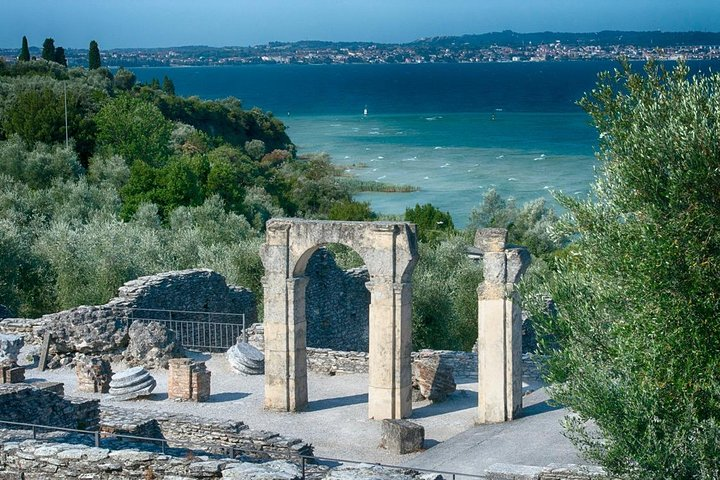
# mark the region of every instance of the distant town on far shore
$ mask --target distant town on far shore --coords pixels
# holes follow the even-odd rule
[[[495,62],[599,60],[625,57],[631,60],[646,60],[650,58],[661,60],[707,60],[720,58],[720,32],[662,32],[606,31],[591,33],[559,33],[553,32],[519,33],[507,31],[472,35],[425,38],[408,43],[395,44],[364,42],[339,42],[319,41],[273,42],[264,45],[225,47],[193,46],[155,48],[131,48],[103,49],[101,44],[102,65],[112,67],[176,66],[209,66],[255,64],[351,64],[434,63],[472,63]],[[84,66],[87,62],[88,49],[66,48],[67,66]],[[16,60],[20,47],[20,38],[16,48],[0,48],[0,57],[11,62]],[[40,57],[40,47],[34,46],[30,48],[31,55]],[[32,46],[43,39],[29,39]]]

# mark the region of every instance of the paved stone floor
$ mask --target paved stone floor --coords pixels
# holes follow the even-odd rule
[[[476,474],[482,474],[485,469],[496,463],[514,464],[543,467],[551,463],[570,464],[582,464],[587,463],[579,457],[576,450],[567,438],[563,436],[559,421],[567,414],[567,410],[548,405],[546,391],[540,390],[532,393],[524,398],[523,416],[511,422],[489,425],[475,426],[449,439],[403,463],[403,465],[428,469]]]
[[[479,474],[492,463],[515,463],[542,466],[553,462],[578,463],[573,448],[562,435],[559,421],[565,414],[564,410],[552,409],[545,404],[542,389],[525,397],[525,417],[510,423],[480,427],[473,426],[477,400],[477,382],[472,379],[458,379],[458,390],[445,402],[434,404],[427,402],[414,403],[411,420],[424,426],[426,434],[426,451],[402,456],[392,454],[378,447],[380,436],[380,422],[367,419],[367,375],[355,374],[331,376],[309,373],[309,407],[302,413],[270,412],[263,410],[263,377],[234,374],[222,354],[206,355],[198,354],[199,359],[206,360],[208,369],[212,372],[211,395],[208,403],[179,402],[167,400],[167,370],[149,370],[157,381],[157,387],[149,398],[120,402],[114,401],[108,395],[76,393],[77,381],[73,370],[68,368],[42,372],[30,368],[25,375],[30,382],[44,380],[65,382],[65,394],[98,398],[104,403],[112,403],[127,408],[183,413],[217,419],[243,420],[250,428],[267,430],[300,438],[314,445],[316,455],[350,460],[412,466]],[[124,365],[113,365],[113,372],[122,371]]]

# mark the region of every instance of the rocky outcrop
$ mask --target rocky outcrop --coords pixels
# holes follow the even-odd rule
[[[260,375],[264,373],[264,353],[246,342],[239,341],[226,352],[226,357],[230,365],[235,372],[250,375]]]
[[[129,342],[123,354],[123,359],[128,365],[139,366],[152,369],[157,368],[167,368],[169,359],[183,356],[183,350],[176,340],[176,334],[165,326],[157,322],[144,323],[140,322],[133,322],[128,330]]]
[[[128,400],[139,397],[149,395],[156,386],[156,381],[143,367],[134,367],[113,375],[108,393],[116,400]]]

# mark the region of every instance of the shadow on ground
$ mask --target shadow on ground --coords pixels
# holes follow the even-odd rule
[[[469,390],[458,390],[452,394],[443,402],[430,403],[418,408],[414,408],[410,418],[414,419],[425,418],[429,417],[467,409],[471,409],[477,407],[477,393]]]
[[[351,405],[359,404],[368,402],[368,394],[358,394],[342,397],[330,398],[326,399],[310,401],[307,408],[308,411],[315,411],[329,409]]]
[[[543,401],[523,408],[521,413],[521,417],[527,417],[541,414],[561,409],[562,407],[558,405],[550,405],[547,401]]]
[[[227,392],[223,393],[212,394],[209,398],[208,402],[215,403],[228,402],[242,399],[250,395],[249,393],[233,392]]]

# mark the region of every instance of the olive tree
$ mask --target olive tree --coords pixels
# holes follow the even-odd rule
[[[720,470],[720,290],[720,74],[689,76],[688,67],[681,63],[669,71],[651,62],[638,74],[625,62],[620,69],[602,74],[596,88],[580,101],[599,132],[599,172],[588,199],[558,198],[569,213],[560,228],[575,239],[571,248],[544,277],[524,285],[523,300],[532,312],[540,339],[540,353],[545,356],[544,372],[552,384],[552,398],[570,408],[573,414],[567,418],[568,434],[587,456],[621,478],[658,479],[719,478]]]

